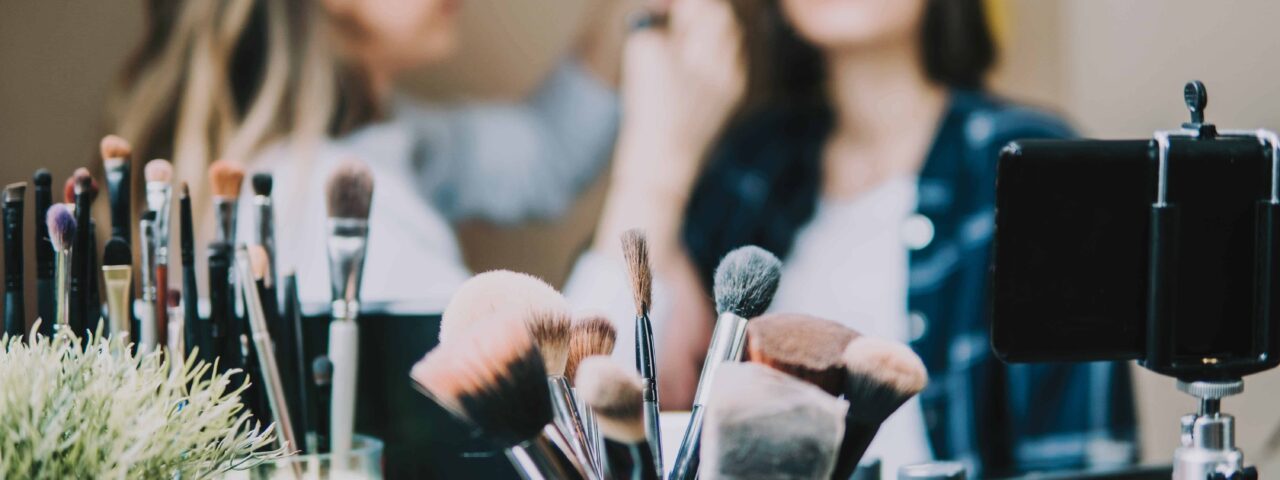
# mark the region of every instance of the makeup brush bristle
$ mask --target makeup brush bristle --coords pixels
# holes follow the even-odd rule
[[[132,261],[132,255],[128,243],[121,238],[117,237],[113,237],[107,243],[104,250],[102,265],[107,266],[123,266],[130,265]]]
[[[167,160],[161,159],[153,159],[146,164],[144,170],[144,177],[147,182],[168,183],[172,180],[173,170],[172,164]],[[210,177],[214,179],[213,169],[211,166],[210,171]]]
[[[270,266],[269,255],[266,250],[262,245],[249,245],[247,250],[252,272],[255,280],[261,280],[270,275]]]
[[[270,196],[273,188],[273,177],[270,173],[260,172],[253,175],[251,179],[251,184],[255,194],[259,196]]]
[[[36,186],[51,187],[52,175],[47,169],[41,168],[36,171],[33,176],[33,182]]]
[[[541,356],[530,334],[523,328],[495,330],[461,336],[450,343],[443,343],[431,351],[411,369],[410,376],[418,386],[443,407],[476,426],[501,447],[509,447],[534,437],[552,420],[552,407],[546,373]],[[506,318],[503,322],[527,322],[522,318]]]
[[[326,192],[329,218],[367,219],[369,217],[374,185],[374,181],[372,173],[366,164],[358,160],[348,159],[339,164],[330,175],[326,187]]]
[[[18,182],[4,186],[4,197],[3,201],[6,203],[14,203],[23,201],[26,188],[26,182]]]
[[[237,162],[225,159],[221,159],[212,163],[208,169],[212,195],[223,198],[234,199],[239,197],[245,173],[244,167]]]
[[[65,251],[70,249],[77,227],[76,221],[69,209],[65,204],[53,204],[48,211],[46,217],[50,240],[55,251]]]
[[[758,364],[734,362],[722,365],[713,380],[714,392],[708,403],[702,446],[702,476],[709,478],[736,479],[764,478],[779,479],[825,479],[831,477],[844,429],[844,418],[851,405],[799,380]]]
[[[652,279],[651,267],[648,252],[647,242],[644,232],[638,229],[625,231],[622,238],[622,251],[627,265],[637,316],[647,316],[650,310],[652,295],[651,291]]]
[[[833,395],[839,395],[843,388],[846,376],[843,354],[848,343],[858,336],[856,332],[836,322],[812,316],[796,314],[766,314],[748,323],[746,339],[746,360],[768,366],[814,385]]]
[[[526,327],[534,339],[544,361],[544,365],[548,375],[564,375],[569,354],[570,332],[572,321],[571,315],[567,310],[551,309],[540,309],[530,311],[526,318]]]
[[[635,371],[603,356],[592,356],[583,360],[574,379],[581,399],[595,412],[602,436],[621,443],[638,443],[646,440],[643,421],[643,381]]]
[[[187,182],[182,182],[180,186],[180,198],[189,198],[190,196],[189,186]]]
[[[441,343],[447,343],[455,336],[480,324],[500,319],[521,318],[527,313],[542,310],[562,312],[572,312],[569,304],[558,291],[545,282],[531,275],[504,270],[495,270],[476,275],[462,284],[454,294],[442,315],[439,338]]]
[[[616,328],[607,318],[599,314],[591,314],[575,319],[570,330],[570,338],[568,358],[565,370],[565,375],[572,383],[577,375],[577,370],[584,359],[594,356],[607,356],[612,354],[616,341]]]
[[[850,416],[857,420],[879,424],[910,398],[924,389],[928,380],[927,372],[920,358],[907,346],[897,342],[869,336],[861,336],[852,340],[845,348],[842,355],[848,375],[844,392],[851,406]]]
[[[125,159],[131,155],[132,151],[130,143],[123,138],[116,135],[107,135],[100,141],[100,152],[101,156],[104,160],[104,165],[108,168],[116,167],[122,164]]]
[[[755,246],[744,246],[729,252],[721,261],[715,271],[713,288],[717,314],[729,312],[745,319],[751,319],[763,313],[770,305],[779,283],[782,264],[772,253]]]

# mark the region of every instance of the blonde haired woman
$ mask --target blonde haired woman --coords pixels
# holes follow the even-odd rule
[[[524,103],[440,105],[419,104],[395,93],[395,80],[404,71],[447,58],[455,51],[457,0],[147,0],[149,31],[123,76],[122,86],[113,103],[111,130],[134,142],[136,159],[172,158],[178,180],[190,183],[198,219],[209,222],[205,168],[215,159],[242,160],[252,172],[265,171],[275,174],[278,266],[297,269],[303,303],[325,302],[329,294],[323,240],[324,204],[323,181],[333,163],[352,156],[370,163],[376,182],[369,254],[362,298],[404,313],[438,313],[453,290],[467,276],[450,222],[463,217],[505,221],[559,215],[606,161],[616,126],[617,102],[606,81],[615,69],[613,47],[620,43],[604,22],[593,22],[579,35],[577,57],[564,60]],[[619,9],[620,0],[599,5],[596,17]]]

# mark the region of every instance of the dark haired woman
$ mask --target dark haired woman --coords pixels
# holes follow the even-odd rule
[[[648,85],[624,84],[624,117],[610,194],[593,252],[583,257],[568,289],[575,300],[609,287],[603,279],[622,229],[647,228],[659,284],[653,317],[659,331],[661,399],[668,408],[688,408],[714,318],[709,296],[713,269],[725,252],[752,243],[781,255],[787,263],[772,310],[810,313],[842,321],[862,332],[909,342],[925,361],[932,379],[927,391],[888,420],[867,455],[882,458],[889,473],[904,463],[940,458],[965,461],[980,478],[1029,470],[1094,467],[1132,461],[1135,454],[1134,416],[1127,366],[1120,364],[1011,366],[994,359],[989,346],[986,313],[987,268],[993,221],[994,164],[999,147],[1016,138],[1069,136],[1070,129],[1053,117],[998,100],[982,91],[983,78],[995,56],[980,0],[678,0],[666,28],[633,35],[625,68],[646,68],[654,80]]]

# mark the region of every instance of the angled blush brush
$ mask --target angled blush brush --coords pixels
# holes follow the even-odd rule
[[[850,405],[843,438],[832,478],[849,478],[883,422],[904,403],[924,389],[928,381],[927,371],[919,357],[906,345],[893,341],[867,336],[861,336],[856,338],[845,347],[842,356],[847,375],[843,392]]]
[[[3,332],[14,337],[22,336],[26,329],[25,299],[23,265],[24,261],[23,248],[23,215],[26,183],[16,183],[5,186],[3,193],[3,233],[5,270],[4,289],[5,298]]]
[[[581,463],[590,467],[592,475],[596,474],[595,465],[589,452],[586,433],[564,374],[568,359],[569,332],[571,321],[569,304],[559,292],[542,280],[527,274],[501,270],[480,273],[464,282],[452,297],[442,316],[440,335],[441,343],[450,343],[455,338],[466,336],[482,326],[492,326],[491,318],[518,318],[529,322],[524,326],[532,333],[542,355],[552,402],[554,423],[568,438],[571,448],[570,452]]]
[[[360,289],[366,250],[374,182],[373,174],[365,164],[357,160],[345,160],[331,173],[326,186],[328,225],[327,243],[332,300],[328,357],[333,364],[333,398],[331,416],[331,447],[336,469],[345,469],[353,439],[358,365],[358,324]]]
[[[661,473],[664,467],[661,449],[661,437],[659,415],[659,396],[653,330],[649,315],[652,298],[652,275],[646,237],[641,230],[630,230],[624,233],[622,240],[622,249],[627,266],[636,311],[635,326],[635,347],[636,369],[645,382],[644,397],[644,418],[646,435],[656,463],[655,468]]]
[[[100,152],[103,159],[110,210],[111,228],[111,237],[123,240],[127,245],[131,239],[132,225],[130,210],[131,190],[129,158],[132,152],[132,148],[128,141],[116,135],[107,135],[100,143]]]
[[[568,450],[565,440],[553,422],[554,415],[543,357],[530,333],[522,328],[490,328],[482,335],[474,330],[463,332],[432,350],[411,369],[410,377],[421,392],[456,417],[473,426],[496,446],[502,448],[522,478],[532,480],[587,480],[589,468],[577,462]],[[524,318],[496,317],[486,321],[496,327],[527,322]]]
[[[696,478],[700,460],[699,453],[706,402],[718,368],[725,364],[742,360],[748,320],[762,314],[768,307],[778,286],[782,263],[772,254],[756,246],[744,246],[736,249],[727,254],[717,267],[714,278],[713,289],[718,316],[696,391],[691,416],[673,467],[671,478],[677,480]]]
[[[658,480],[660,476],[653,453],[646,438],[643,397],[645,382],[637,373],[603,356],[594,356],[586,358],[576,373],[575,382],[585,402],[598,420],[604,441],[603,462],[606,466],[606,478],[618,480]]]
[[[250,282],[242,282],[241,293],[244,297],[254,349],[260,375],[254,379],[260,383],[266,395],[272,417],[280,429],[281,434],[279,440],[281,447],[290,452],[297,451],[300,444],[293,425],[292,416],[285,398],[285,392],[273,341],[268,330],[267,315],[256,285]],[[241,278],[255,278],[254,270],[248,249],[242,244],[237,248],[235,261]],[[266,258],[258,255],[259,263]],[[300,464],[294,462],[295,468],[301,468]],[[261,263],[259,269],[266,268]]]
[[[34,193],[33,198],[35,234],[34,240],[36,265],[37,305],[37,318],[43,319],[38,328],[40,333],[47,337],[52,336],[56,313],[55,256],[46,221],[48,211],[52,204],[52,176],[47,169],[39,169],[33,176]]]

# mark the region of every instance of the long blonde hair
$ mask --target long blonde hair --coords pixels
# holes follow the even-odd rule
[[[372,94],[360,70],[345,65],[335,57],[329,36],[333,23],[316,0],[147,0],[148,32],[124,72],[109,107],[109,129],[134,143],[134,178],[140,177],[142,163],[157,157],[173,161],[176,180],[189,183],[197,213],[207,201],[206,168],[214,159],[225,158],[246,161],[269,142],[288,140],[295,160],[305,169],[319,142],[326,136],[339,135],[380,116]]]

